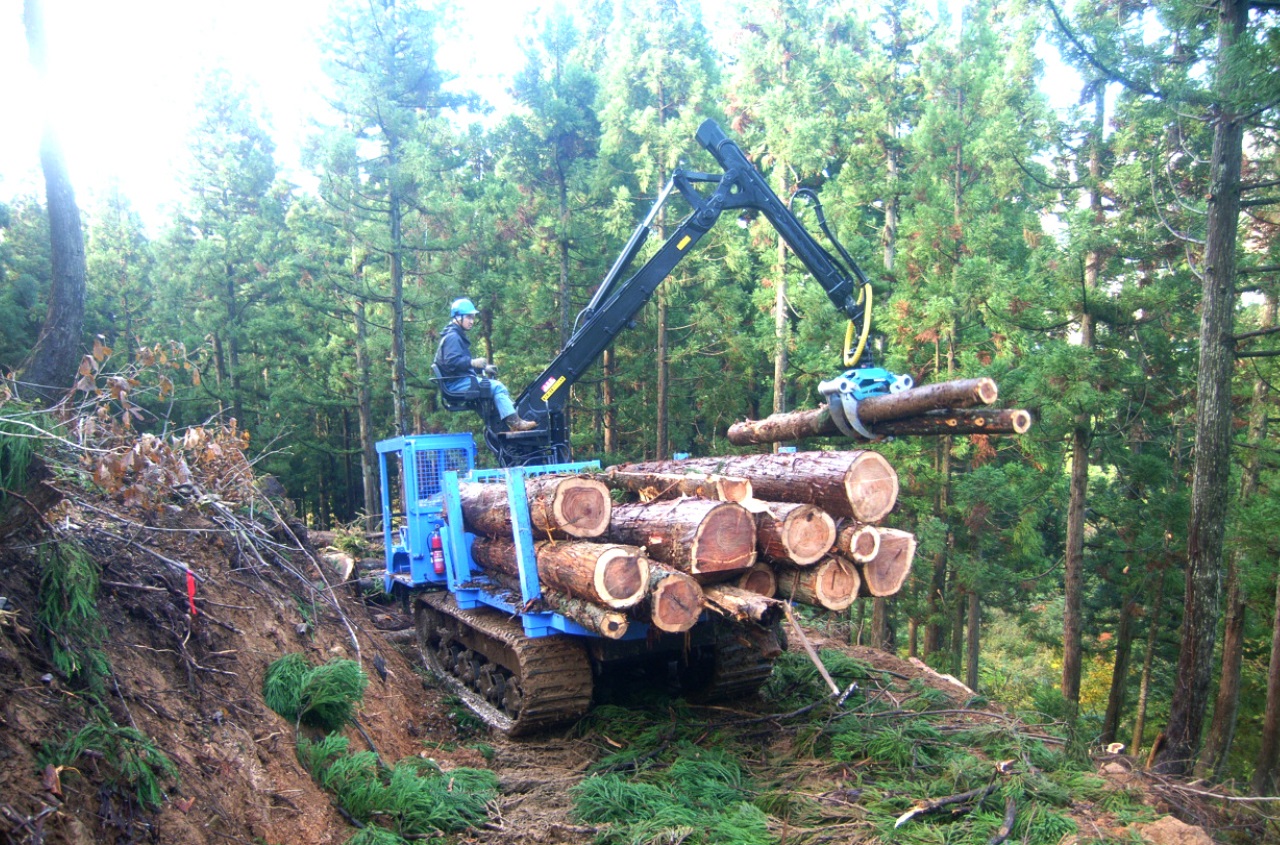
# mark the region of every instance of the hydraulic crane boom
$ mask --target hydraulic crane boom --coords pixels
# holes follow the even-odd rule
[[[680,261],[684,259],[727,210],[756,210],[766,217],[825,291],[837,309],[856,324],[864,317],[858,294],[867,279],[845,253],[846,268],[821,246],[771,188],[735,142],[711,119],[702,124],[695,137],[724,170],[720,175],[677,170],[600,285],[590,304],[579,315],[576,329],[560,353],[517,397],[515,405],[521,417],[538,422],[536,430],[517,434],[506,433],[500,422],[489,426],[484,438],[503,466],[561,463],[569,460],[569,438],[564,411],[572,384],[577,382],[648,301]],[[619,280],[645,244],[652,221],[675,189],[693,209],[661,247],[639,270],[623,281]],[[715,186],[704,196],[697,185]]]

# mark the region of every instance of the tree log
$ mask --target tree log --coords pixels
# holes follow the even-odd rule
[[[631,469],[660,472],[680,472],[682,467],[745,477],[751,481],[756,496],[767,501],[814,503],[836,518],[849,517],[863,523],[876,523],[888,514],[896,502],[899,485],[896,471],[882,455],[868,450],[743,455],[626,465]]]
[[[859,403],[859,418],[874,436],[933,436],[979,434],[1021,434],[1030,429],[1031,414],[1024,410],[950,409],[930,411],[912,416],[869,423],[863,414],[863,403]],[[828,406],[818,408],[773,415],[763,420],[736,422],[728,431],[728,440],[738,446],[767,444],[822,436],[845,437],[832,418]]]
[[[694,575],[725,575],[747,569],[754,563],[756,554],[756,528],[753,516],[738,504],[693,498],[685,498],[615,506],[612,513],[610,536],[617,541],[645,548],[648,557]]]
[[[543,609],[560,614],[591,632],[610,639],[620,639],[628,631],[630,621],[624,612],[572,597],[553,588],[543,587],[540,603]],[[518,578],[496,570],[491,570],[485,573],[493,583],[509,593],[505,598],[511,604],[519,606],[522,600]],[[529,609],[537,611],[539,607],[535,606]]]
[[[734,585],[740,589],[755,593],[767,597],[773,597],[777,590],[777,579],[772,567],[759,561],[734,581]]]
[[[645,501],[681,497],[695,497],[721,501],[740,502],[751,499],[753,494],[751,482],[744,478],[698,473],[650,473],[630,471],[615,467],[598,477],[610,487],[640,494]]]
[[[726,618],[739,623],[751,622],[768,627],[779,621],[784,613],[784,603],[776,599],[726,585],[715,585],[704,589],[707,608]]]
[[[862,584],[864,592],[877,597],[894,595],[898,592],[910,573],[917,544],[915,536],[909,532],[888,528],[879,528],[880,548],[874,559],[862,565]]]
[[[562,591],[572,597],[618,609],[634,606],[644,598],[649,578],[649,562],[637,547],[579,541],[535,543],[538,576],[541,583]],[[512,541],[478,536],[472,545],[472,558],[485,570],[496,569],[510,576],[519,577],[515,546]]]
[[[830,556],[815,566],[801,568],[779,565],[774,568],[778,579],[779,597],[837,611],[846,609],[852,604],[859,591],[861,579],[854,565],[840,557]]]
[[[857,523],[845,523],[839,530],[835,548],[844,556],[857,563],[865,563],[874,559],[880,550],[881,538],[880,532],[874,526]]]
[[[583,539],[603,536],[607,532],[612,504],[607,486],[596,479],[578,476],[536,476],[525,479],[532,527],[537,537],[544,539]],[[466,482],[459,485],[465,528],[473,533],[504,539],[513,537],[506,484]]]
[[[652,563],[650,567],[649,592],[648,601],[637,606],[632,612],[638,617],[662,631],[669,633],[682,633],[689,630],[697,621],[704,607],[705,597],[701,586],[688,574],[658,563]]]
[[[836,540],[835,522],[824,510],[812,505],[788,502],[768,503],[766,509],[756,515],[757,549],[765,557],[771,560],[791,563],[802,566],[816,563],[831,550]]]

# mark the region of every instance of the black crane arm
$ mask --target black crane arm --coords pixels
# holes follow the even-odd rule
[[[492,427],[486,433],[486,441],[504,466],[564,462],[569,460],[569,437],[564,412],[570,389],[632,320],[676,266],[728,210],[753,209],[763,213],[826,292],[838,310],[856,323],[863,317],[857,294],[866,278],[851,260],[848,271],[817,242],[771,188],[734,141],[711,119],[702,124],[695,137],[724,169],[719,175],[680,170],[673,175],[580,316],[575,331],[555,359],[515,399],[518,414],[538,422],[536,430],[515,435]],[[674,189],[678,191],[693,209],[655,254],[635,274],[620,282],[623,273],[642,250],[652,223]],[[706,197],[696,188],[698,184],[715,185]]]

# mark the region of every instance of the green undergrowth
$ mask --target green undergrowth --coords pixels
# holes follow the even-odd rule
[[[459,768],[446,771],[430,759],[409,756],[392,766],[385,765],[374,751],[352,751],[347,737],[336,732],[353,719],[368,683],[363,671],[354,661],[340,659],[312,667],[301,654],[289,654],[273,662],[266,672],[263,689],[265,702],[283,718],[328,732],[314,740],[301,736],[297,740],[297,757],[319,785],[332,794],[345,813],[363,828],[348,841],[357,845],[395,845],[410,841],[435,841],[441,836],[475,827],[487,820],[491,802],[497,797],[498,783],[495,773],[484,769]]]
[[[264,698],[269,707],[286,719],[326,731],[338,730],[351,720],[356,705],[361,701],[368,682],[367,676],[356,661],[336,659],[314,667],[299,653],[280,657],[269,666],[264,679]]]
[[[46,638],[52,664],[74,694],[69,700],[82,709],[87,723],[64,739],[44,741],[38,756],[40,767],[51,766],[69,776],[92,769],[102,775],[104,783],[124,800],[151,812],[164,803],[166,783],[179,781],[178,769],[150,737],[134,728],[117,725],[103,699],[113,670],[103,646],[108,633],[98,609],[100,572],[97,564],[83,548],[70,540],[52,540],[36,548],[40,577],[36,618]]]
[[[131,727],[123,727],[98,717],[62,743],[44,743],[39,758],[41,767],[51,765],[60,770],[77,770],[76,766],[92,765],[105,770],[105,783],[132,798],[145,810],[158,810],[165,800],[164,782],[178,780],[178,769],[148,736]],[[93,761],[87,764],[80,761],[82,756]]]
[[[383,766],[374,753],[350,751],[347,737],[331,734],[314,742],[300,737],[297,748],[298,757],[319,784],[334,795],[340,805],[353,819],[364,824],[375,824],[397,836],[416,839],[441,833],[458,832],[482,823],[487,819],[489,804],[497,797],[497,777],[492,771],[469,768],[442,770],[434,761],[418,757],[407,757],[392,767]],[[375,834],[369,833],[363,841],[376,842]]]
[[[655,702],[638,707],[600,706],[578,726],[583,737],[609,750],[572,794],[577,821],[597,827],[596,841],[605,845],[644,845],[673,842],[733,845],[857,843],[963,843],[991,841],[1003,824],[1007,799],[1014,802],[1017,817],[1009,841],[1050,845],[1068,835],[1085,836],[1093,831],[1078,830],[1071,811],[1080,806],[1114,817],[1118,826],[1155,817],[1136,793],[1114,788],[1066,751],[1065,739],[997,713],[975,709],[972,716],[954,712],[963,708],[928,686],[893,678],[834,650],[819,654],[837,686],[850,694],[837,706],[826,682],[806,656],[785,653],[763,692],[773,716],[762,718],[724,708],[695,707],[682,701]],[[935,813],[917,815],[895,828],[896,821],[919,803],[975,791],[982,796]]]

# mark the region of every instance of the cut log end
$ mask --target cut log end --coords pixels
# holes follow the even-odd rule
[[[607,532],[610,518],[611,504],[608,488],[602,483],[593,479],[574,478],[563,480],[557,489],[554,505],[555,523],[564,533],[575,537],[588,538],[599,537]]]
[[[751,567],[755,561],[756,527],[754,518],[750,512],[736,504],[726,503],[708,514],[699,527],[695,543],[696,551],[694,555],[697,574],[705,574],[742,571]]]
[[[698,619],[705,604],[703,592],[698,583],[693,579],[680,573],[676,573],[670,576],[662,578],[653,588],[650,598],[649,620],[652,625],[662,631],[669,633],[682,633],[691,629]]]
[[[740,589],[767,597],[775,597],[777,590],[777,579],[772,567],[758,563],[737,579],[736,586]]]
[[[645,558],[625,549],[619,548],[611,548],[601,554],[595,573],[596,590],[600,595],[610,597],[608,604],[613,607],[621,608],[630,607],[639,601],[647,590],[650,575],[649,561]]]
[[[878,453],[871,451],[862,451],[850,467],[845,477],[845,487],[854,518],[861,522],[874,523],[884,518],[892,509],[896,503],[899,491],[899,480],[896,472],[888,460]]]
[[[993,379],[984,377],[979,379],[975,391],[978,399],[981,403],[989,405],[994,403],[998,397],[998,388],[996,383]]]
[[[1032,422],[1031,414],[1025,410],[1018,409],[1011,412],[1011,420],[1013,429],[1016,434],[1024,434],[1030,429]]]
[[[873,560],[879,552],[880,546],[880,534],[873,526],[865,525],[848,525],[841,530],[838,546],[842,552],[855,562],[863,563]]]

